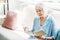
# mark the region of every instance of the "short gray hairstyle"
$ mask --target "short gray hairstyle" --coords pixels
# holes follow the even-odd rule
[[[43,8],[44,12],[44,13],[48,13],[48,9],[44,3],[38,3],[35,5],[35,9],[36,7],[40,8],[38,7]]]
[[[35,8],[37,7],[40,8],[38,7],[43,8],[44,8],[44,5],[41,3],[37,3]]]

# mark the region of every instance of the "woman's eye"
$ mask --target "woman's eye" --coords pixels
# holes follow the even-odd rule
[[[39,11],[41,11],[40,9]]]

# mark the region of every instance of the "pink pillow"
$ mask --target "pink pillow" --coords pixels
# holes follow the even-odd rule
[[[17,13],[16,13],[12,11],[8,11],[7,14],[7,15],[2,25],[3,27],[13,30],[17,29],[15,27],[17,26],[15,26],[17,19]]]

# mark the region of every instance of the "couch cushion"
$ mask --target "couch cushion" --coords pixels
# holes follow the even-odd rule
[[[7,14],[7,15],[2,25],[4,27],[12,30],[15,29],[15,26],[17,18],[17,14],[16,13],[12,11],[8,11]]]

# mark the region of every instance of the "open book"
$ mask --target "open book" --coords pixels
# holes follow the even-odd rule
[[[42,36],[43,36],[47,33],[43,30],[41,30],[37,32],[34,32],[34,34],[38,34]]]

